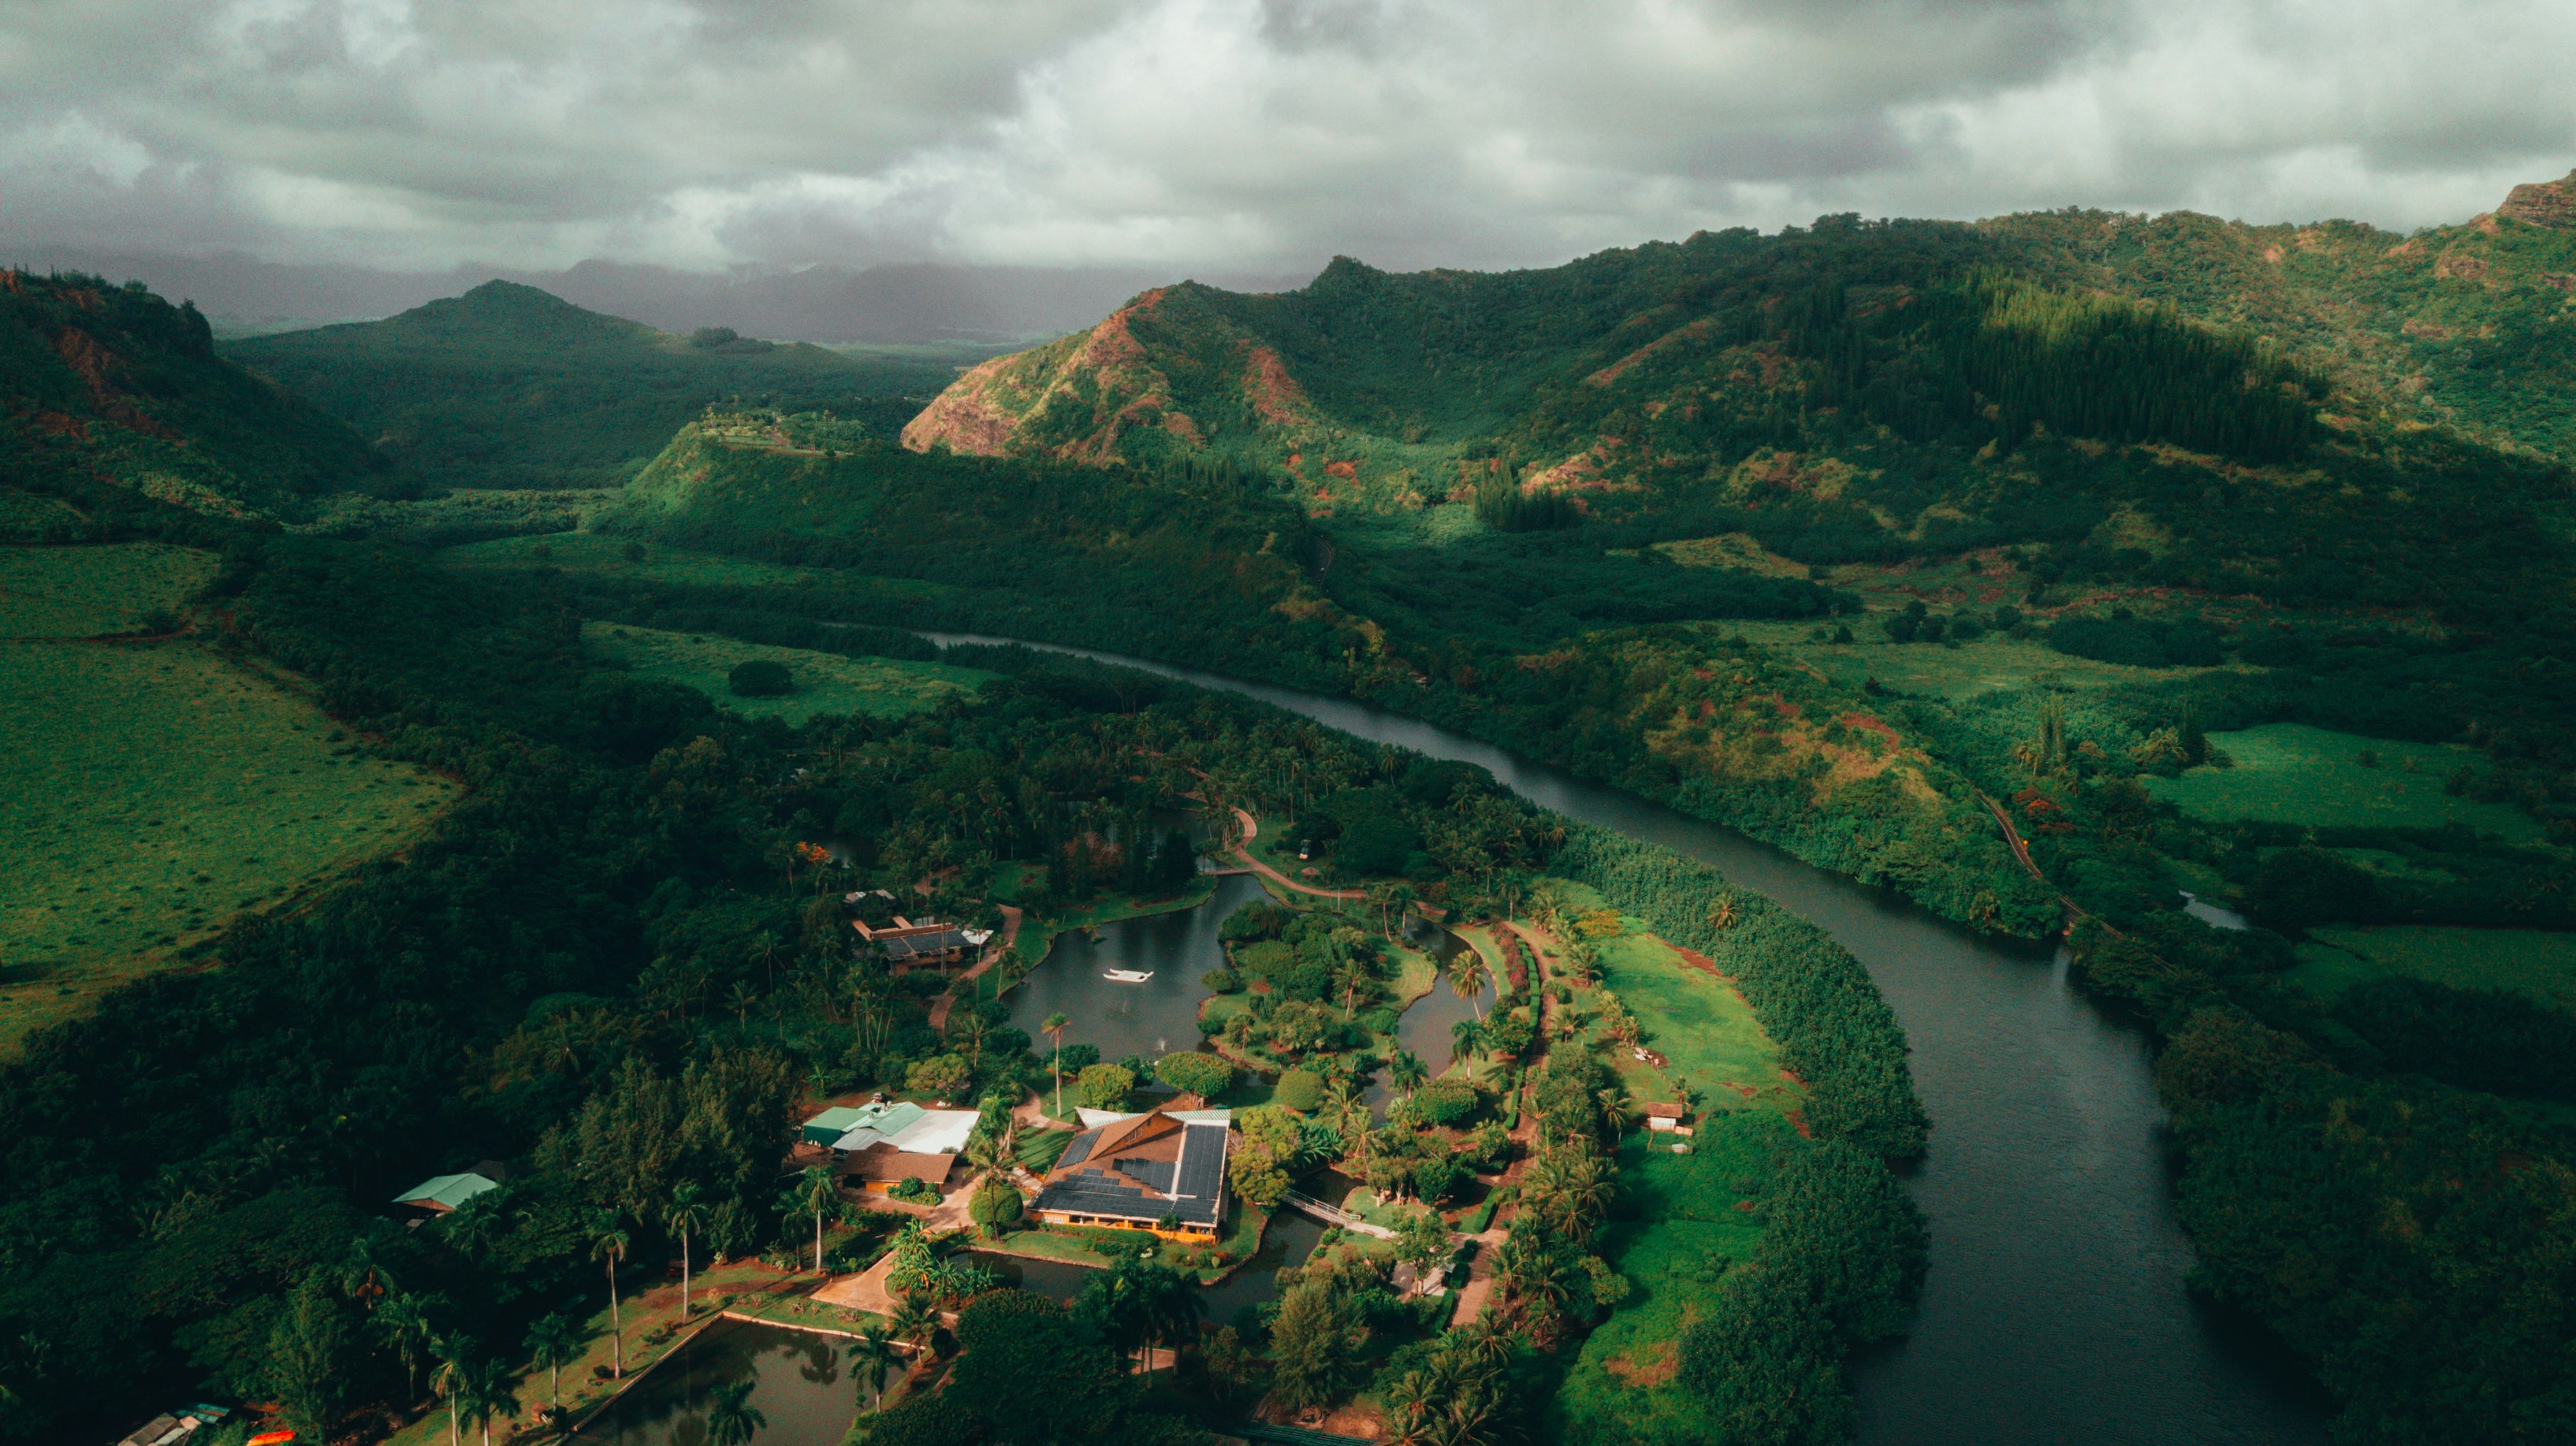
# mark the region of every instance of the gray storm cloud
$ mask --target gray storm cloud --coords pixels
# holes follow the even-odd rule
[[[1529,264],[1710,226],[1791,224],[1828,211],[1963,217],[2072,204],[2280,219],[2343,215],[2400,227],[2466,217],[2521,181],[2576,165],[2576,94],[2562,68],[2576,48],[2576,7],[2559,0],[2249,4],[2183,0],[1648,0],[1616,4],[1425,0],[923,0],[919,3],[640,0],[7,0],[0,4],[0,239],[428,269],[470,261],[557,267],[589,256],[688,267],[925,259],[1038,266],[1291,267],[1345,251],[1391,266]]]

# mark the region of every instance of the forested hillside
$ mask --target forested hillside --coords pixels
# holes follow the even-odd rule
[[[12,469],[63,470],[207,514],[301,519],[325,493],[377,482],[383,465],[356,434],[311,406],[215,355],[207,322],[191,305],[176,306],[143,289],[76,274],[44,276],[0,270],[0,454]],[[34,531],[78,529],[77,517],[51,503],[9,507],[4,521]]]
[[[954,373],[936,362],[860,361],[808,343],[773,344],[714,328],[683,337],[572,305],[533,287],[497,281],[379,322],[345,324],[228,342],[223,352],[352,424],[420,485],[480,488],[572,488],[614,485],[634,473],[687,421],[711,403],[732,400],[864,417],[913,409],[900,398],[936,391]]]

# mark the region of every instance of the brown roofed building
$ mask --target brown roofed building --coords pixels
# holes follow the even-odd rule
[[[892,1144],[881,1143],[852,1154],[840,1168],[842,1184],[859,1188],[868,1193],[885,1194],[906,1178],[918,1179],[934,1187],[942,1187],[958,1157],[944,1153],[908,1153],[897,1150]]]
[[[1032,1207],[1042,1220],[1055,1224],[1107,1226],[1148,1230],[1170,1239],[1207,1240],[1216,1236],[1223,1221],[1231,1130],[1225,1119],[1183,1118],[1164,1107],[1106,1123],[1077,1135],[1047,1178]]]

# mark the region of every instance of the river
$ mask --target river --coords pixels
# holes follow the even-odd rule
[[[1916,1085],[1934,1124],[1929,1152],[1905,1183],[1932,1223],[1930,1271],[1911,1334],[1853,1363],[1861,1439],[1871,1444],[2100,1442],[2100,1446],[2322,1442],[2326,1404],[2312,1383],[2251,1324],[2197,1302],[2184,1287],[2193,1254],[2174,1217],[2145,1037],[2072,989],[2062,955],[1995,942],[1950,925],[1888,894],[1797,861],[1733,832],[1452,732],[1364,705],[1091,650],[1046,648],[1260,699],[1355,736],[1481,766],[1533,804],[1698,858],[1816,923],[1864,963],[1906,1030]],[[942,645],[1016,640],[930,633]]]

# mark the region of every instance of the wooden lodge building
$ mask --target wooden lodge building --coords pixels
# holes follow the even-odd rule
[[[1077,1135],[1045,1180],[1030,1208],[1045,1223],[1147,1230],[1165,1238],[1198,1241],[1215,1239],[1221,1228],[1226,1206],[1227,1166],[1232,1135],[1229,1115],[1221,1111],[1178,1112],[1162,1108],[1105,1122]]]
[[[992,936],[991,931],[970,929],[939,921],[914,922],[898,914],[888,926],[874,927],[861,919],[851,925],[864,945],[895,966],[946,966],[965,962],[976,956]]]

